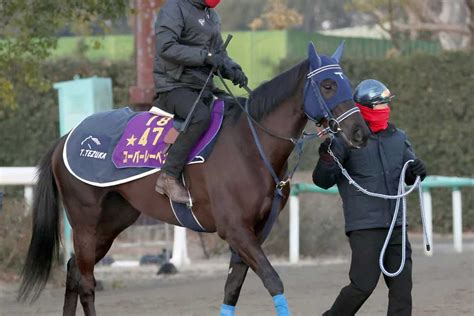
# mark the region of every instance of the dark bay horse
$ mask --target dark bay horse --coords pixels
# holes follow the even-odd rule
[[[67,263],[67,278],[63,314],[75,315],[78,297],[86,315],[96,315],[94,303],[95,293],[94,265],[107,253],[117,235],[135,222],[141,213],[171,224],[179,225],[170,206],[168,198],[155,192],[154,185],[159,172],[121,185],[109,187],[95,187],[80,181],[67,171],[62,154],[65,141],[63,136],[49,151],[41,161],[33,209],[33,233],[24,269],[19,299],[23,300],[32,294],[34,300],[38,297],[48,278],[53,260],[58,254],[59,243],[60,199],[65,207],[72,228],[75,254]],[[235,254],[231,259],[225,289],[225,295],[221,315],[232,315],[249,267],[258,275],[274,300],[278,316],[289,315],[282,282],[261,248],[261,231],[269,216],[275,188],[275,183],[260,157],[245,113],[237,108],[226,119],[223,128],[211,154],[205,164],[188,165],[185,170],[186,183],[194,199],[193,212],[207,232],[215,232],[228,243]],[[370,133],[360,114],[354,111],[350,86],[339,65],[343,50],[342,45],[332,57],[318,55],[311,43],[309,51],[309,58],[256,89],[250,96],[249,114],[265,128],[276,133],[297,138],[301,135],[309,118],[329,127],[335,133],[341,133],[350,144],[357,146],[364,144]],[[272,136],[261,129],[256,130],[272,168],[280,178],[285,174],[288,158],[294,148],[292,143]],[[355,115],[336,121],[349,111]],[[283,190],[287,198],[290,190],[288,184]],[[280,211],[286,202],[285,198],[281,202]]]

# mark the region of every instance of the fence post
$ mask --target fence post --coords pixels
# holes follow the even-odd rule
[[[290,263],[294,264],[298,263],[299,259],[299,216],[300,206],[298,193],[297,188],[294,193],[290,196],[290,203],[289,226],[289,257]]]
[[[73,247],[72,234],[72,228],[67,217],[66,211],[64,208],[60,208],[63,213],[63,219],[64,241],[63,239],[64,245],[64,268],[67,272],[67,263],[71,257],[74,251]]]
[[[430,251],[427,251],[425,247],[424,248],[423,246],[425,255],[430,256],[432,256],[433,252],[432,233],[433,235],[432,226],[432,201],[431,194],[429,190],[424,190],[423,195],[423,203],[424,207],[425,215],[426,234],[429,241],[429,243],[431,247]],[[424,245],[428,244],[427,243],[427,242],[424,234],[423,233]]]
[[[186,228],[178,226],[174,226],[174,237],[172,257],[169,261],[175,265],[175,266],[180,267],[184,265],[190,265],[190,260],[188,256],[186,240]]]
[[[453,238],[454,248],[456,252],[462,252],[462,204],[461,193],[460,188],[454,187],[452,192],[452,196],[453,228]]]
[[[33,203],[33,186],[29,185],[28,185],[24,187],[24,192],[25,210],[25,215],[27,215],[31,210]]]

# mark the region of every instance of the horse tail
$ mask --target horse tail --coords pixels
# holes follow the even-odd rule
[[[32,235],[25,263],[21,274],[22,280],[17,299],[22,302],[26,301],[29,296],[33,294],[31,302],[37,300],[45,286],[51,271],[53,257],[59,260],[59,246],[60,240],[59,221],[60,217],[57,186],[53,175],[52,164],[52,157],[58,143],[55,143],[42,159],[40,163],[37,178],[37,184],[35,190],[33,206],[32,210],[33,214],[32,218],[33,222]]]

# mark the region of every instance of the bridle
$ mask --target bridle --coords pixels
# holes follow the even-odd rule
[[[344,134],[344,138],[353,146],[356,147],[350,141],[344,133],[340,126],[343,121],[355,113],[360,112],[359,108],[355,106],[346,111],[337,117],[333,115],[326,102],[322,96],[319,88],[313,78],[318,75],[323,73],[327,71],[338,71],[342,75],[342,68],[337,64],[331,64],[319,68],[312,71],[307,75],[307,79],[318,101],[320,107],[321,115],[322,116],[318,121],[327,120],[327,127],[317,133],[318,137],[321,137],[328,134],[335,135],[339,133]],[[305,110],[305,114],[307,115],[309,119],[314,121],[317,120],[310,115]]]

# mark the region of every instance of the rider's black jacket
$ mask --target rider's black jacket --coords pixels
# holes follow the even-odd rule
[[[224,45],[220,32],[220,19],[216,11],[205,6],[203,0],[168,0],[160,9],[155,25],[156,49],[153,72],[156,92],[158,93],[170,91],[179,87],[187,87],[195,89],[201,89],[212,67],[204,64],[208,52],[215,53]],[[225,54],[225,69],[241,68]],[[208,86],[211,91],[214,87],[212,82]],[[224,70],[223,75],[227,77]]]
[[[416,157],[404,131],[398,129],[390,123],[386,129],[370,136],[366,147],[358,149],[349,149],[341,138],[337,137],[333,140],[331,147],[351,177],[360,185],[368,191],[389,195],[396,195],[401,172],[405,162]],[[358,190],[346,180],[339,168],[333,160],[327,161],[320,158],[313,172],[313,182],[318,186],[326,189],[336,184],[342,199],[344,212],[346,233],[356,230],[389,227],[395,208],[395,200],[387,200],[368,196]],[[408,170],[405,180],[406,184],[414,184],[415,178]],[[402,225],[402,206],[401,203],[397,219],[397,226]]]

